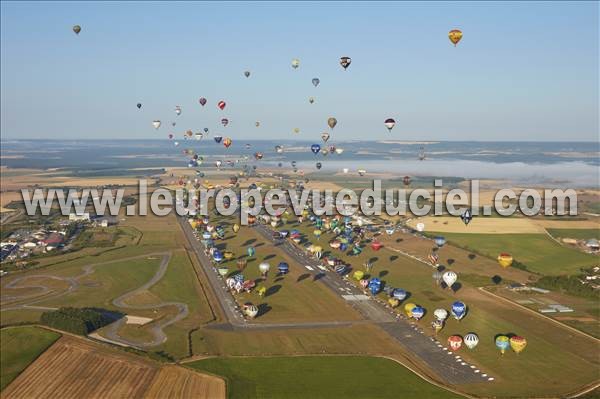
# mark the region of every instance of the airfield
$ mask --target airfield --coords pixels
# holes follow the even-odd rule
[[[22,361],[24,367],[2,383],[2,398],[32,395],[71,397],[82,391],[140,397],[178,397],[192,392],[198,397],[266,397],[274,392],[280,397],[332,396],[367,397],[377,387],[400,381],[378,391],[377,397],[419,396],[424,397],[570,397],[593,390],[598,384],[599,314],[597,301],[554,291],[544,294],[511,291],[510,284],[534,282],[544,275],[559,275],[598,265],[598,256],[587,254],[559,241],[562,236],[598,230],[599,217],[587,214],[575,220],[479,217],[466,226],[457,217],[395,219],[400,228],[388,235],[381,230],[373,236],[384,246],[376,251],[366,244],[359,255],[351,255],[327,246],[335,235],[327,230],[317,239],[312,223],[292,218],[274,228],[267,224],[241,227],[237,234],[231,229],[237,218],[210,215],[211,222],[225,227],[225,237],[215,242],[219,250],[233,253],[231,258],[222,262],[232,276],[239,272],[237,262],[245,259],[244,276],[265,287],[266,293],[231,293],[186,217],[121,216],[116,226],[91,228],[85,247],[69,253],[40,257],[34,267],[9,273],[0,280],[2,291],[0,313],[3,335],[17,328],[35,329],[30,334],[50,335],[47,346],[33,348],[40,352]],[[391,308],[383,291],[374,297],[349,275],[343,277],[326,268],[305,250],[307,244],[322,245],[325,256],[334,256],[360,271],[367,262],[373,266],[368,274],[409,292],[407,300],[427,309],[419,322],[405,317],[402,306]],[[16,327],[20,324],[38,325],[41,313],[64,306],[96,306],[128,315],[84,338],[39,327]],[[438,252],[440,265],[458,274],[459,290],[444,289],[432,280],[433,267],[428,259],[434,245],[431,237],[442,234],[448,241]],[[431,328],[434,308],[449,308],[456,299],[466,303],[469,311],[462,321],[449,320],[437,335]],[[515,334],[527,337],[528,345],[524,352],[500,354],[493,341],[497,334]],[[447,337],[476,331],[481,341],[475,349],[448,350]],[[79,363],[79,375],[96,376],[101,368],[111,369],[105,378],[69,379],[53,366],[62,362],[72,364],[83,358],[90,359]],[[356,187],[366,186],[368,178],[343,176],[343,181],[312,176],[310,186],[341,188],[347,180]],[[571,306],[575,311],[567,314],[542,314],[532,299]],[[302,245],[272,237],[273,230],[296,229],[302,233]],[[495,258],[501,251],[509,251],[523,267],[500,268]],[[253,319],[245,318],[240,308],[246,301],[256,304],[260,313]],[[175,188],[172,169],[159,178],[162,186]],[[212,184],[226,184],[229,175],[216,173],[209,177]],[[271,271],[263,281],[258,265],[264,261],[271,263]],[[276,265],[282,261],[289,264],[289,273],[277,276]],[[328,390],[332,379],[343,381],[343,392]],[[301,390],[291,389],[300,374],[307,379]],[[427,225],[423,235],[413,230],[419,220]],[[264,176],[260,184],[276,184],[278,180]],[[131,194],[136,189],[129,185],[126,175],[122,182]],[[182,391],[163,391],[172,385],[181,385]],[[249,246],[256,248],[253,257],[246,254]],[[2,197],[10,198],[12,185]],[[565,368],[570,370],[569,378],[563,378]],[[99,392],[101,386],[115,391]]]

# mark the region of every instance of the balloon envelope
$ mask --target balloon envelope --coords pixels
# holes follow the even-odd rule
[[[72,29],[77,35],[80,33],[81,29],[82,28],[78,25],[74,25]]]
[[[434,317],[438,320],[442,321],[446,319],[448,315],[448,313],[445,309],[441,308],[434,310]]]
[[[524,350],[527,344],[527,340],[523,337],[519,336],[514,336],[509,339],[510,345],[514,352],[519,353]]]
[[[320,81],[318,78],[314,78],[312,79],[312,83],[316,88],[319,85]]]
[[[474,333],[470,333],[464,336],[464,342],[468,349],[474,349],[477,345],[479,341],[479,340],[478,336]]]
[[[496,338],[495,343],[498,349],[500,349],[501,353],[504,354],[504,353],[510,346],[510,341],[508,337],[503,335],[501,335]]]
[[[329,127],[332,129],[337,125],[337,119],[333,117],[329,117],[327,122]]]
[[[447,286],[450,287],[457,281],[457,275],[455,272],[451,271],[448,271],[444,273],[443,272],[442,279]]]
[[[463,340],[462,339],[461,337],[457,335],[453,335],[448,338],[448,343],[450,347],[451,350],[455,351],[459,349],[462,345]]]
[[[386,127],[389,131],[391,131],[395,125],[395,120],[391,118],[387,118],[384,123]]]
[[[463,35],[462,31],[457,29],[452,29],[448,34],[449,40],[456,46],[460,40],[461,40]]]

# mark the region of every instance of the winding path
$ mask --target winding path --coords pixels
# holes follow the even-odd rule
[[[14,300],[22,302],[18,304],[3,306],[0,311],[4,311],[24,309],[53,310],[58,308],[38,306],[36,304],[60,297],[76,291],[80,285],[80,280],[84,277],[94,273],[96,265],[98,266],[154,256],[163,256],[157,271],[149,281],[139,287],[113,299],[112,304],[118,308],[136,310],[144,310],[162,308],[170,306],[178,309],[177,314],[151,323],[150,330],[153,337],[150,341],[140,342],[122,337],[118,334],[118,330],[126,323],[125,317],[120,319],[105,328],[106,339],[128,346],[144,348],[160,345],[166,341],[167,337],[163,330],[166,327],[183,319],[189,315],[189,309],[187,304],[178,302],[162,302],[145,305],[132,305],[127,303],[128,299],[152,287],[163,278],[167,270],[171,257],[171,253],[160,252],[141,255],[82,266],[83,272],[73,277],[63,277],[46,274],[29,275],[17,278],[5,285],[3,289],[35,288],[41,290],[35,293],[22,296],[14,295],[3,295],[2,300]],[[58,291],[40,282],[27,284],[28,279],[49,279],[63,281],[69,285],[67,289]]]

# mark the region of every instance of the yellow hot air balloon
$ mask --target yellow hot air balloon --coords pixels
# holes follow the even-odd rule
[[[198,225],[198,221],[194,219],[193,219],[189,221],[190,225],[191,225],[192,229],[196,229],[196,228]]]
[[[525,349],[526,345],[527,345],[527,341],[524,337],[518,336],[514,336],[510,338],[510,346],[513,350],[515,352],[518,354]]]
[[[232,228],[235,234],[236,233],[240,230],[240,225],[236,223],[237,224],[234,224]]]
[[[462,31],[461,31],[457,29],[452,29],[448,34],[449,40],[453,43],[455,47],[462,38],[463,34]]]
[[[364,272],[360,270],[358,270],[353,273],[353,278],[358,281],[362,280],[364,277]]]
[[[399,304],[399,300],[395,298],[389,298],[388,301],[389,305],[393,308],[396,308]]]
[[[412,303],[407,303],[406,305],[405,303],[404,309],[405,313],[408,317],[412,317],[412,311],[416,306],[416,304]]]
[[[299,134],[300,130],[299,128],[295,128],[294,127],[293,132],[297,134],[298,132]]]
[[[513,258],[511,254],[505,253],[501,253],[500,255],[499,253],[497,260],[500,265],[504,268],[511,266],[513,262]]]
[[[234,255],[233,252],[229,251],[225,251],[227,252],[224,252],[224,258],[228,260],[233,258]]]

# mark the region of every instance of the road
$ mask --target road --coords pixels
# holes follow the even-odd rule
[[[384,303],[364,295],[362,290],[335,273],[323,270],[320,264],[306,255],[303,251],[286,240],[274,240],[270,229],[263,225],[254,227],[265,239],[281,249],[300,266],[304,267],[323,284],[338,295],[363,316],[364,321],[353,322],[264,324],[248,323],[243,317],[234,298],[218,275],[210,260],[204,253],[204,248],[194,236],[193,230],[185,217],[177,218],[189,242],[197,256],[229,324],[221,324],[211,327],[225,330],[258,328],[263,329],[302,328],[322,326],[339,326],[368,322],[378,325],[402,346],[405,350],[421,360],[444,381],[451,384],[462,384],[492,381],[491,377],[466,362],[455,353],[451,352],[440,343],[424,334],[422,330],[386,307]]]

